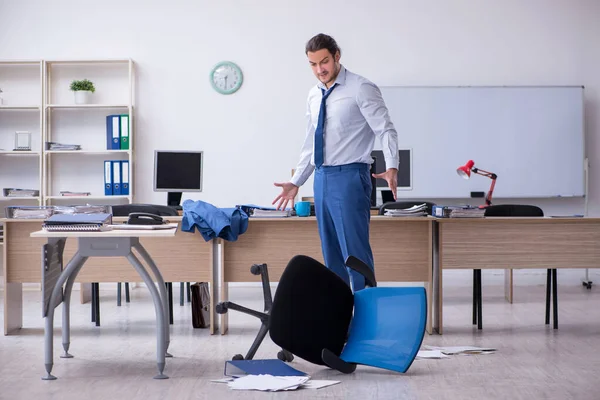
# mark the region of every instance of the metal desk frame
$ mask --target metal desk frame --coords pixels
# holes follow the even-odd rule
[[[53,338],[54,310],[62,301],[63,305],[62,338],[64,353],[60,358],[72,358],[68,351],[70,346],[70,298],[75,279],[89,257],[126,257],[130,263],[141,277],[151,293],[155,308],[157,320],[157,362],[158,374],[153,379],[165,379],[169,377],[163,373],[165,366],[165,357],[172,357],[167,351],[170,343],[169,312],[168,299],[164,280],[158,268],[133,231],[122,231],[124,236],[102,236],[103,231],[94,236],[76,236],[78,243],[78,249],[66,267],[62,268],[62,252],[67,238],[72,236],[58,237],[50,235],[46,232],[32,232],[32,236],[48,236],[48,243],[43,246],[42,263],[43,281],[42,291],[51,290],[51,295],[43,294],[44,303],[45,333],[45,367],[47,374],[42,380],[53,380],[58,379],[51,374],[53,366]],[[131,250],[136,249],[152,272],[158,284],[158,290],[145,267]],[[60,275],[56,272],[60,268]]]

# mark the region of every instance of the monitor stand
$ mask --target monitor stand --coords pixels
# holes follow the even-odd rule
[[[181,204],[180,206],[182,196],[182,192],[168,192],[168,196],[167,201],[168,206],[173,207],[178,210],[182,209]]]

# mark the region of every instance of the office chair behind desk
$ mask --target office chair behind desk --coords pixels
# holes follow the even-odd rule
[[[137,204],[112,205],[112,212],[114,217],[125,217],[132,213],[147,213],[162,216],[177,216],[178,212],[174,207],[162,205],[148,204]],[[99,283],[95,282],[91,284],[92,288],[91,321],[95,322],[96,326],[100,326],[99,288]],[[166,282],[166,287],[169,299],[170,319],[170,324],[173,324],[173,303],[172,282]],[[122,292],[122,287],[121,282],[117,282],[117,306],[121,306]],[[183,306],[184,300],[184,282],[180,282],[180,305]],[[130,302],[129,282],[125,282],[125,291],[126,303]],[[191,293],[190,282],[187,282],[187,301],[191,303]]]
[[[485,217],[544,217],[543,209],[533,205],[509,204],[503,204],[501,205],[490,205],[485,210]],[[554,329],[558,329],[557,291],[557,269],[547,269],[546,306],[545,324],[550,324],[550,298],[552,289],[553,307],[553,324]],[[478,329],[482,330],[482,286],[481,269],[473,269],[473,325],[478,324]]]

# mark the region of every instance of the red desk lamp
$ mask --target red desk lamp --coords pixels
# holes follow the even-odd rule
[[[493,173],[474,167],[474,160],[470,160],[463,166],[457,168],[457,174],[465,179],[469,179],[472,172],[484,176],[489,177],[492,181],[491,186],[489,190],[485,199],[486,207],[491,205],[492,194],[496,183],[497,175]]]

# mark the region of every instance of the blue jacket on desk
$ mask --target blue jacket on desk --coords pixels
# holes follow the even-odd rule
[[[219,237],[229,241],[236,241],[239,235],[244,233],[247,229],[248,225],[248,215],[238,208],[218,208],[211,204],[199,200],[195,201],[187,199],[183,203],[183,215],[181,229],[186,232],[194,232],[196,227],[206,241]]]

